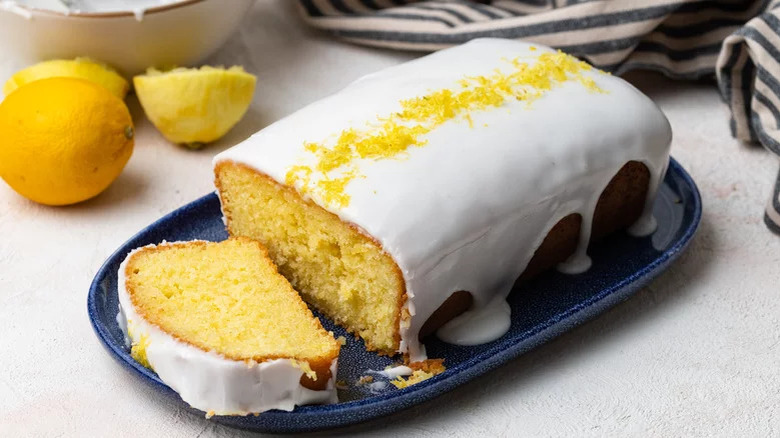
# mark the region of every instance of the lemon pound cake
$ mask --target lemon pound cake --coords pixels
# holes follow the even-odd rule
[[[120,309],[118,320],[130,343],[132,356],[143,365],[152,369],[191,406],[213,415],[244,415],[273,409],[292,410],[295,405],[336,402],[334,381],[340,345],[321,325],[290,285],[278,272],[259,242],[244,238],[233,238],[219,243],[197,241],[147,246],[131,252],[120,267],[118,286]]]
[[[509,327],[509,307],[505,300],[516,280],[525,272],[538,272],[558,264],[560,271],[576,274],[589,268],[587,248],[592,237],[630,226],[635,235],[653,232],[652,204],[667,166],[671,134],[669,123],[653,102],[629,84],[559,51],[515,41],[495,39],[480,39],[363,77],[334,95],[314,103],[256,133],[247,140],[215,157],[215,179],[228,231],[235,236],[250,236],[265,244],[281,272],[307,300],[338,323],[363,338],[369,348],[386,354],[406,353],[413,362],[426,357],[421,337],[438,329],[438,336],[449,343],[470,344],[486,342],[501,336]]]

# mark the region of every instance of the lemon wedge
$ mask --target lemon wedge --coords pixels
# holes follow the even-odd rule
[[[3,92],[6,97],[20,87],[29,83],[42,79],[57,77],[68,77],[84,79],[102,86],[114,95],[123,100],[129,89],[129,82],[107,65],[87,58],[77,58],[72,60],[66,60],[62,59],[46,61],[28,67],[17,72],[4,84]]]
[[[243,67],[235,66],[227,69],[207,66],[197,69],[177,68],[164,72],[154,69],[148,69],[145,75],[134,76],[133,82],[137,96],[148,118],[169,142],[182,143],[195,147],[217,140],[227,133],[245,114],[253,97],[257,77],[244,71]]]

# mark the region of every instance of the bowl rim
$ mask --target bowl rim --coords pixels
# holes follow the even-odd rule
[[[17,4],[15,6],[33,13],[38,13],[57,16],[65,18],[106,18],[129,17],[136,17],[136,13],[132,10],[124,11],[98,12],[73,12],[65,13],[53,10]],[[180,0],[173,3],[151,7],[143,11],[144,16],[151,14],[162,12],[203,2],[207,0]]]

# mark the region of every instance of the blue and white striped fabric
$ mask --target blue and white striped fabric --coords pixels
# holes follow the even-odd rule
[[[618,74],[635,69],[656,70],[672,78],[687,79],[716,76],[723,99],[731,109],[731,131],[741,141],[761,144],[775,154],[780,155],[780,15],[779,0],[467,0],[297,0],[302,14],[311,25],[331,32],[346,40],[365,45],[406,50],[431,51],[462,43],[477,37],[497,37],[526,40],[555,47],[580,57],[602,69]],[[765,224],[780,235],[780,174],[765,214]]]

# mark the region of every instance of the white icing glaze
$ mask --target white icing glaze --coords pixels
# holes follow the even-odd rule
[[[556,268],[559,272],[572,275],[584,273],[592,266],[592,259],[587,255],[586,250],[587,246],[580,242],[576,251],[565,261],[557,265]]]
[[[650,185],[642,214],[638,220],[631,226],[627,230],[630,235],[637,237],[643,237],[654,233],[657,228],[657,222],[652,213],[654,202],[661,184],[662,179],[665,174],[669,164],[667,159],[663,164],[662,171],[651,174],[651,178]]]
[[[183,400],[195,408],[218,415],[244,415],[275,409],[290,411],[297,405],[338,402],[333,377],[330,378],[326,390],[316,391],[301,386],[300,380],[304,372],[288,359],[279,359],[250,364],[225,358],[213,352],[208,352],[177,340],[140,316],[133,307],[125,287],[125,270],[127,261],[136,250],[131,252],[120,266],[117,287],[120,307],[117,319],[129,346],[131,341],[127,329],[130,324],[132,334],[139,339],[143,336],[149,341],[146,350],[147,360],[162,381],[177,392]],[[332,377],[336,376],[337,361],[331,364]]]
[[[392,367],[382,371],[368,370],[369,373],[380,375],[389,379],[393,379],[399,376],[408,376],[412,374],[413,370],[407,366],[402,365],[400,366]]]
[[[627,230],[630,235],[637,237],[641,237],[649,235],[653,233],[657,228],[657,222],[654,216],[649,215],[647,216],[643,216],[635,223],[630,227]]]
[[[28,20],[32,18],[32,12],[28,9],[19,5],[16,1],[10,0],[0,0],[0,10],[2,10],[14,13]]]
[[[375,394],[383,391],[387,389],[388,383],[384,381],[377,381],[379,382],[374,382],[370,384],[369,383],[369,388],[370,392]]]
[[[2,0],[0,3],[0,8],[6,9],[17,12],[25,12],[25,16],[30,13],[28,8],[53,11],[66,14],[77,13],[102,13],[125,12],[132,12],[137,20],[141,21],[146,11],[152,8],[177,3],[184,0]]]
[[[595,93],[571,80],[548,92],[529,106],[524,102],[509,101],[497,109],[471,112],[473,127],[463,120],[450,120],[424,136],[426,146],[411,148],[405,158],[358,162],[361,175],[345,188],[352,201],[345,208],[333,208],[313,194],[312,200],[377,239],[402,270],[409,299],[405,305],[413,316],[408,326],[401,325],[401,352],[408,352],[412,361],[425,359],[425,348],[417,339],[422,324],[454,291],[471,291],[475,310],[485,307],[497,297],[505,298],[549,230],[566,215],[579,212],[583,217],[579,249],[563,269],[577,273],[588,265],[586,252],[596,200],[616,172],[631,159],[646,164],[652,175],[643,221],[650,217],[654,195],[666,168],[671,137],[670,124],[652,101],[625,81],[593,70],[586,73],[606,93]],[[539,54],[551,49],[509,40],[480,39],[363,77],[332,96],[322,99],[271,125],[215,158],[215,164],[227,159],[250,166],[283,184],[290,165],[312,163],[303,143],[333,140],[344,128],[359,127],[400,110],[400,101],[444,88],[455,88],[462,78],[510,68],[509,58],[534,64]]]
[[[481,344],[495,340],[507,332],[511,324],[511,309],[504,296],[496,295],[487,305],[471,309],[456,317],[437,330],[436,336],[443,341],[454,344],[467,346]]]

